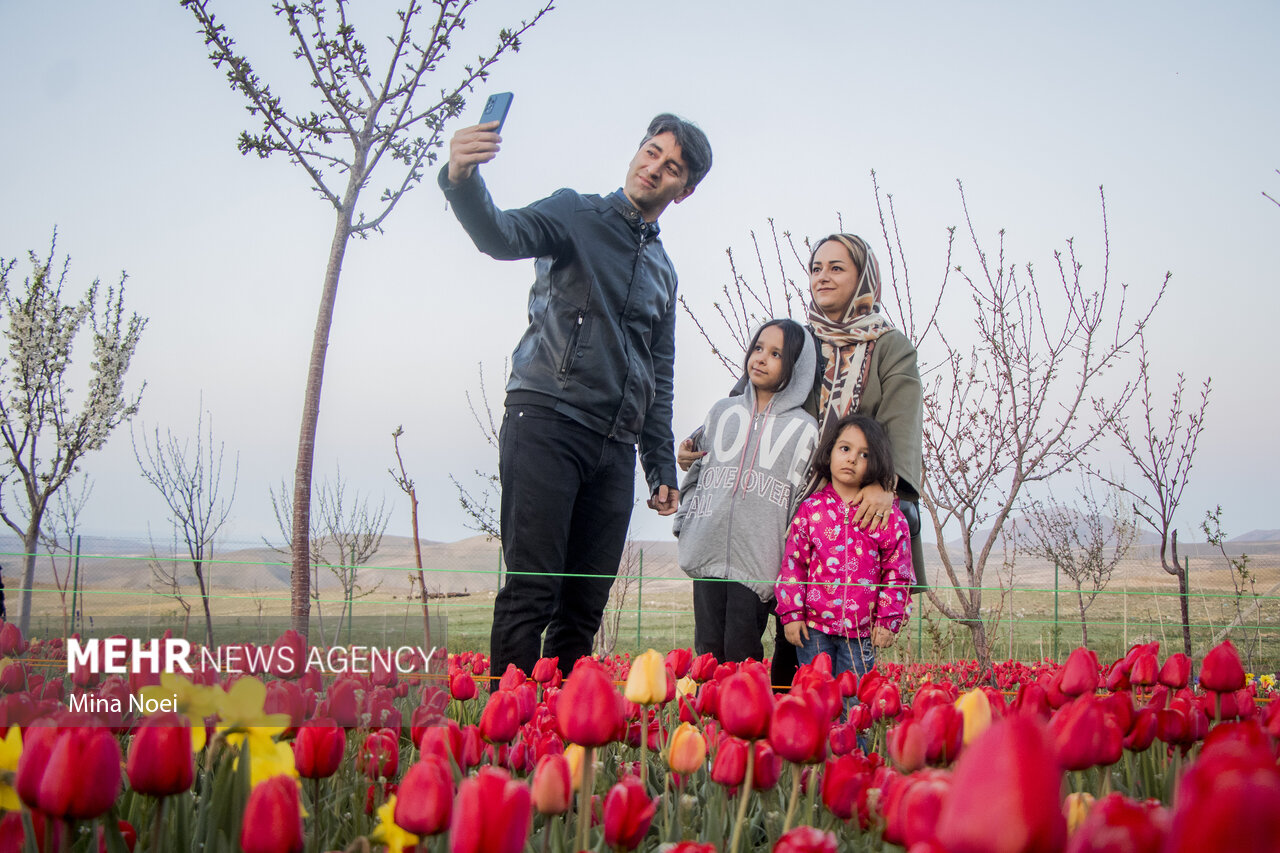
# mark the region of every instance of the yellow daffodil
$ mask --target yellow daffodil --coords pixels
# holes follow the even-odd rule
[[[142,687],[138,692],[144,702],[149,700],[173,702],[178,713],[188,718],[191,724],[192,750],[199,753],[206,743],[205,719],[217,712],[223,694],[220,687],[197,685],[181,675],[167,672],[160,675],[161,684]]]
[[[250,773],[251,787],[256,787],[260,782],[277,775],[286,775],[295,779],[299,778],[291,746],[285,742],[262,741],[250,735],[249,741]]]
[[[260,680],[245,677],[237,680],[230,690],[222,695],[218,710],[221,721],[217,730],[224,735],[229,744],[239,746],[247,737],[252,739],[254,750],[264,749],[274,743],[275,737],[283,733],[290,723],[289,715],[282,713],[269,714],[264,711],[266,688]]]
[[[963,717],[963,743],[967,746],[990,727],[992,720],[991,710],[988,698],[982,690],[975,688],[960,696],[955,705]]]
[[[416,835],[401,828],[394,823],[394,813],[397,797],[393,793],[384,804],[377,809],[378,824],[371,835],[371,841],[385,845],[388,853],[403,853],[404,849],[415,846],[419,839]]]
[[[18,811],[21,807],[21,802],[12,784],[21,755],[23,746],[20,727],[11,726],[0,743],[0,810],[9,811]]]
[[[633,659],[625,687],[624,693],[627,700],[640,705],[654,705],[666,700],[667,689],[665,659],[655,649],[650,649]]]

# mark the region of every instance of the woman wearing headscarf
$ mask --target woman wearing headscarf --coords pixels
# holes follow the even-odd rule
[[[814,243],[809,263],[811,301],[808,310],[808,325],[818,342],[818,365],[807,409],[820,421],[819,445],[844,415],[853,412],[869,415],[884,427],[892,445],[897,481],[895,491],[910,527],[913,564],[917,585],[924,581],[918,502],[922,470],[923,395],[916,351],[910,340],[882,313],[879,265],[867,242],[853,234],[833,234]],[[896,494],[874,484],[865,487],[855,501],[859,506],[853,522],[863,529],[885,526]],[[795,648],[783,639],[779,628],[775,645],[772,675],[774,686],[790,686],[796,667]],[[682,444],[677,458],[685,470],[700,454],[692,452],[691,441]],[[805,494],[811,494],[823,485],[821,478],[811,472]]]

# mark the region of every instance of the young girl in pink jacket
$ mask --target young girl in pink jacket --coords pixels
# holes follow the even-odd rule
[[[865,532],[850,522],[858,506],[853,503],[864,485],[877,482],[892,493],[895,477],[890,444],[882,427],[869,416],[852,414],[843,418],[815,455],[814,469],[826,478],[827,484],[801,503],[789,527],[780,574],[776,584],[777,611],[787,640],[796,646],[800,664],[810,663],[821,651],[830,655],[835,675],[851,669],[861,676],[875,665],[875,649],[888,647],[910,612],[910,587],[914,584],[908,524],[895,501],[888,515],[881,514]]]

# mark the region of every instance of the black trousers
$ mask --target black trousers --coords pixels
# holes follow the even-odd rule
[[[635,447],[611,440],[548,408],[520,405],[507,408],[499,435],[501,497],[500,526],[507,579],[496,597],[490,643],[492,675],[501,676],[511,662],[529,674],[539,657],[559,656],[559,667],[567,676],[578,657],[590,654],[622,555],[634,501]]]
[[[693,592],[695,623],[695,650],[698,655],[710,652],[721,662],[740,662],[748,659],[763,660],[763,635],[773,608],[773,601],[762,602],[756,593],[741,583],[717,579],[694,579]]]

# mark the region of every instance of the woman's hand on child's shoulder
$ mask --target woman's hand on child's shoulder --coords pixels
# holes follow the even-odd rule
[[[894,493],[886,490],[876,482],[863,486],[854,499],[857,509],[852,518],[854,526],[865,531],[883,530],[889,527],[895,497]]]
[[[686,438],[679,446],[677,453],[677,463],[682,471],[688,471],[694,461],[706,455],[705,451],[696,451],[694,443],[692,438]]]

